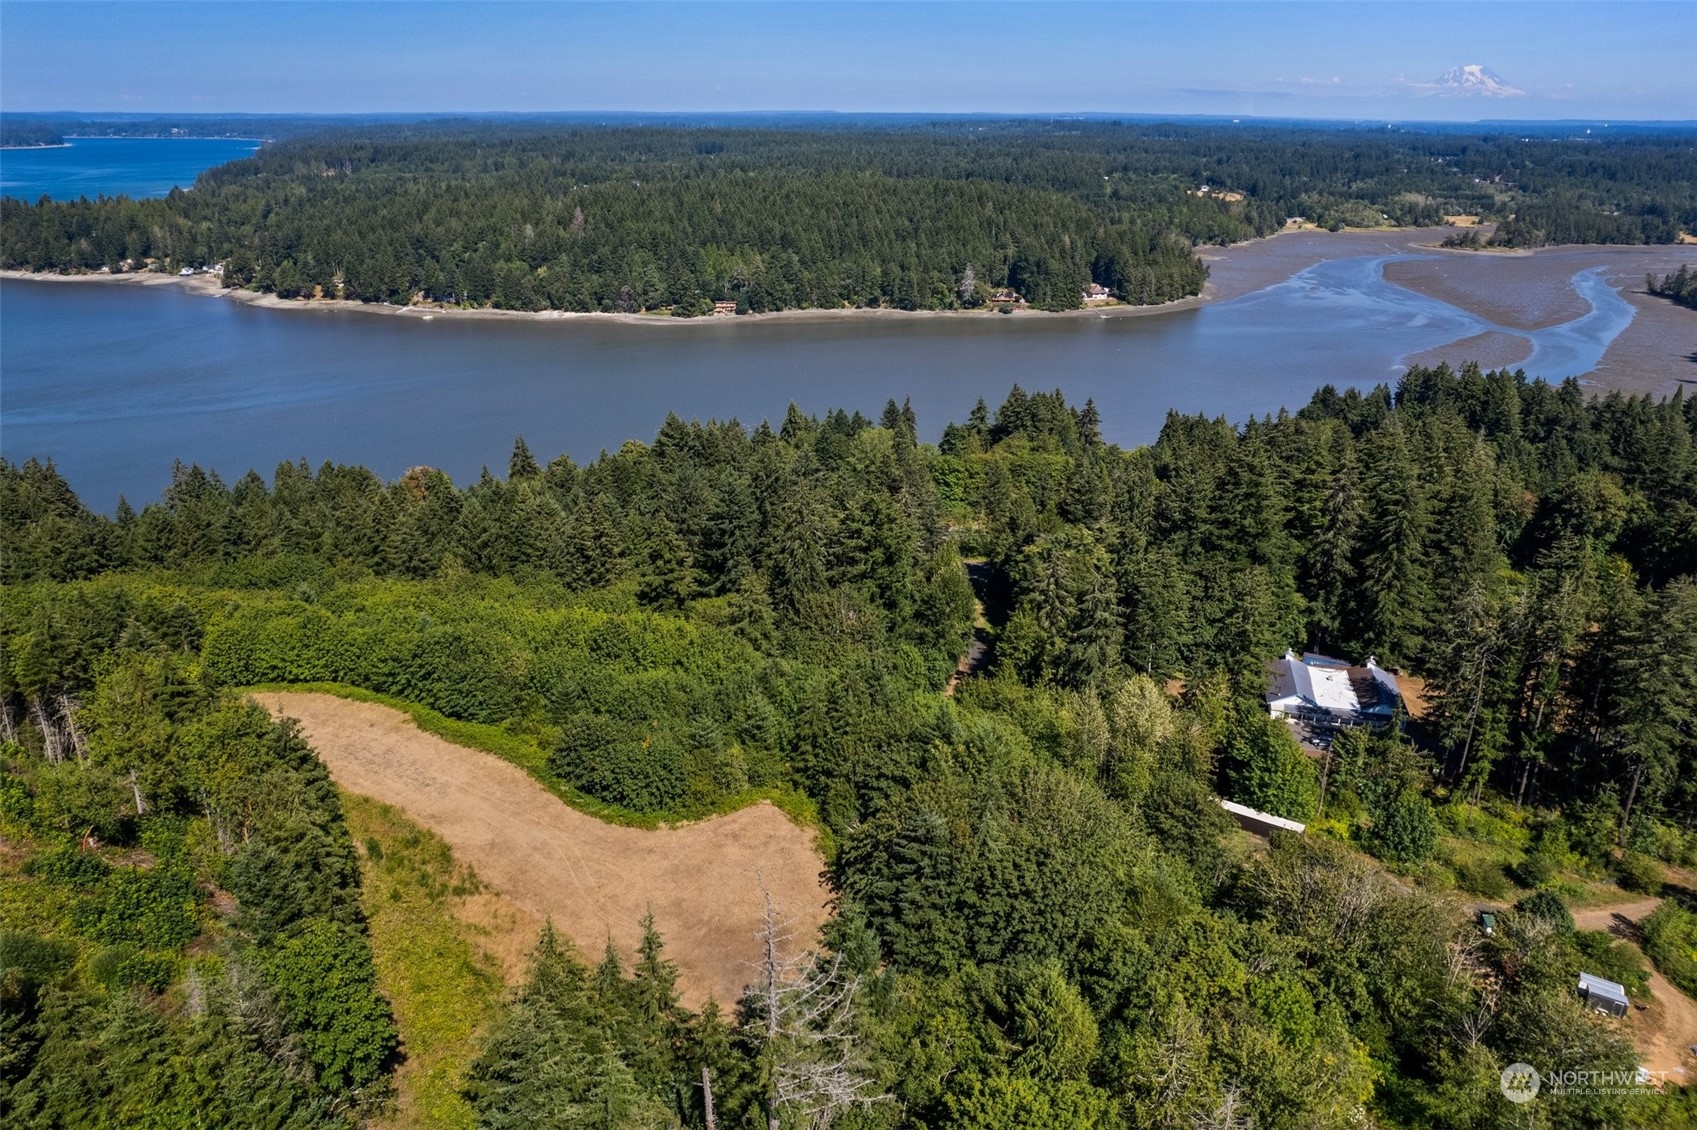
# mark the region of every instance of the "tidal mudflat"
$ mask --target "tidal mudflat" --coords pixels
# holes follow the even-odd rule
[[[1697,269],[1697,247],[1686,245],[1629,246],[1566,246],[1514,252],[1466,252],[1441,249],[1438,245],[1455,228],[1332,233],[1304,231],[1202,253],[1211,270],[1205,298],[1222,302],[1272,286],[1320,263],[1355,256],[1395,256],[1382,268],[1385,281],[1477,316],[1493,326],[1405,356],[1405,364],[1463,363],[1472,359],[1485,366],[1518,366],[1533,360],[1533,343],[1519,332],[1546,331],[1585,317],[1594,308],[1575,286],[1576,276],[1592,271],[1634,309],[1631,321],[1609,341],[1594,369],[1577,375],[1595,387],[1662,396],[1697,383],[1697,313],[1645,292],[1645,274],[1666,274],[1687,263]]]
[[[1595,385],[1630,393],[1670,394],[1677,388],[1697,384],[1697,314],[1644,291],[1646,274],[1663,275],[1687,263],[1697,268],[1697,247],[1674,245],[1646,247],[1569,246],[1525,252],[1439,252],[1435,257],[1396,261],[1385,265],[1386,280],[1480,315],[1500,326],[1531,331],[1545,330],[1585,315],[1589,305],[1573,286],[1576,274],[1594,272],[1632,306],[1635,316],[1612,340],[1587,380]],[[1513,335],[1497,335],[1500,340],[1478,343],[1480,363],[1520,364],[1526,357],[1509,360]],[[1453,363],[1464,353],[1452,344],[1433,351]],[[1438,357],[1424,356],[1410,359],[1429,363]],[[1485,356],[1498,350],[1497,359]]]
[[[1407,358],[1408,365],[1433,366],[1444,363],[1455,369],[1470,362],[1479,364],[1482,368],[1511,368],[1524,364],[1534,352],[1531,340],[1518,335],[1497,330],[1488,330],[1480,333],[1413,354]]]

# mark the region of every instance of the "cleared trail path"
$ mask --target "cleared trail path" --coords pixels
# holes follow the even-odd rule
[[[825,864],[813,847],[812,836],[767,802],[692,824],[652,831],[605,824],[566,805],[519,768],[488,753],[456,745],[420,730],[399,710],[320,694],[264,693],[253,696],[274,715],[295,718],[341,788],[393,805],[446,840],[458,860],[474,869],[483,882],[540,920],[549,916],[591,962],[598,961],[609,936],[628,961],[640,939],[639,921],[651,907],[670,959],[678,965],[680,990],[686,1004],[697,1008],[711,995],[730,1008],[753,975],[764,883],[780,912],[792,920],[796,947],[816,945],[817,927],[827,918],[827,892],[819,880]]]

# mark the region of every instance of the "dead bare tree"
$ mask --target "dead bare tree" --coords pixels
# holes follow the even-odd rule
[[[56,720],[51,717],[44,699],[38,695],[30,697],[29,704],[31,716],[40,732],[43,740],[43,752],[49,762],[55,764],[62,762],[65,756],[63,739]]]
[[[1187,1009],[1181,1007],[1171,1016],[1157,1040],[1155,1062],[1149,1081],[1152,1085],[1149,1109],[1161,1113],[1162,1125],[1175,1125],[1177,1113],[1188,1103],[1193,1103],[1192,1095],[1197,1084],[1195,1066],[1205,1049],[1206,1039],[1199,1019]]]
[[[61,721],[73,751],[78,760],[86,760],[88,753],[86,740],[76,721],[76,712],[81,708],[81,703],[62,691],[55,699]]]
[[[238,846],[231,831],[229,821],[225,815],[213,802],[211,792],[203,787],[197,792],[202,810],[213,830],[220,852],[226,855],[233,854]]]
[[[1453,990],[1462,987],[1472,987],[1487,968],[1476,941],[1450,941],[1444,948],[1444,973],[1446,986]]]
[[[1458,1019],[1454,1036],[1455,1042],[1464,1049],[1474,1050],[1483,1045],[1486,1035],[1493,1023],[1494,1017],[1489,1009],[1482,1005],[1463,1013]]]
[[[1220,1103],[1211,1111],[1193,1116],[1193,1123],[1197,1130],[1253,1130],[1255,1123],[1253,1115],[1243,1100],[1239,1089],[1235,1083],[1224,1087]]]
[[[196,1019],[204,1017],[207,1011],[206,989],[199,967],[190,964],[186,972],[184,986],[184,1010],[187,1015]]]
[[[0,740],[10,744],[16,744],[18,739],[12,702],[9,694],[0,693]]]
[[[855,998],[860,980],[843,969],[841,956],[824,957],[810,950],[796,951],[791,921],[780,918],[763,885],[764,912],[759,936],[762,956],[757,965],[757,978],[745,999],[745,1026],[754,1028],[760,1040],[767,1082],[765,1100],[768,1130],[779,1130],[785,1113],[805,1125],[822,1130],[847,1108],[881,1102],[889,1096],[876,1094],[855,1036]]]
[[[139,778],[137,769],[132,766],[129,771],[128,780],[132,790],[136,816],[140,818],[147,810],[145,799],[139,785]]]

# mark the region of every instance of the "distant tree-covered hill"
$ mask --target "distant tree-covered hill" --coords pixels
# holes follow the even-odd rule
[[[0,266],[38,270],[167,269],[223,263],[226,283],[282,294],[387,302],[430,301],[523,310],[707,312],[715,300],[749,311],[851,306],[945,309],[982,304],[1003,287],[1042,309],[1073,308],[1092,281],[1132,304],[1156,303],[1199,292],[1206,275],[1193,247],[1267,235],[1296,215],[1328,227],[1433,224],[1458,211],[1501,221],[1497,240],[1520,245],[1557,241],[1666,242],[1697,222],[1689,138],[1643,134],[1602,141],[1280,127],[955,120],[896,129],[618,128],[456,121],[361,126],[303,135],[204,174],[194,189],[161,199],[0,205]]]
[[[54,146],[64,144],[64,139],[59,130],[50,125],[0,120],[0,147],[9,148],[28,148]]]

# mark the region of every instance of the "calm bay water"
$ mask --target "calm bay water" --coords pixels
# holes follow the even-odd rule
[[[1534,343],[1527,371],[1554,379],[1589,372],[1634,311],[1594,270],[1580,271],[1572,281],[1592,312],[1548,331],[1518,332],[1384,281],[1382,267],[1395,255],[1323,261],[1278,284],[1230,301],[1148,317],[769,321],[726,319],[652,325],[398,317],[351,311],[262,309],[158,287],[11,281],[0,284],[0,450],[10,461],[52,457],[90,505],[108,510],[121,492],[138,502],[158,497],[175,458],[215,467],[230,481],[252,467],[267,475],[282,459],[362,463],[389,478],[418,463],[439,466],[462,482],[486,463],[502,469],[514,436],[521,433],[543,459],[565,451],[581,461],[630,438],[649,439],[670,410],[688,418],[779,419],[792,400],[811,413],[838,406],[875,415],[888,398],[911,397],[927,439],[966,415],[979,396],[995,406],[1016,381],[1029,390],[1059,388],[1075,403],[1095,398],[1108,440],[1129,445],[1154,439],[1168,409],[1243,417],[1303,406],[1320,384],[1365,388],[1395,379],[1408,355],[1489,330],[1517,333]]]
[[[0,151],[0,194],[34,202],[44,194],[56,200],[125,195],[138,198],[164,196],[174,187],[190,187],[201,172],[216,165],[246,157],[259,148],[258,141],[244,139],[69,138],[63,147],[12,149]]]

